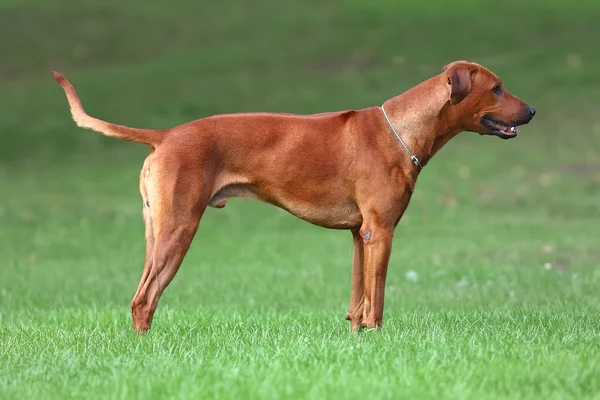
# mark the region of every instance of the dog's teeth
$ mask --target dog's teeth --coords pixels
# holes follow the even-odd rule
[[[515,130],[515,127],[511,127],[510,130],[512,132],[516,131]]]

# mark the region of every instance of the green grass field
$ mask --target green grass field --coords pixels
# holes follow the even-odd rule
[[[393,0],[302,1],[208,2],[148,0],[142,10],[134,0],[52,1],[0,0],[0,276],[0,399],[276,398],[351,399],[361,398],[600,399],[600,229],[600,54],[598,50],[600,5],[591,1],[488,2],[469,0],[422,2],[406,7]],[[539,115],[510,142],[463,132],[438,154],[421,174],[411,205],[397,229],[388,276],[383,330],[351,334],[344,318],[350,291],[351,234],[314,227],[268,205],[235,199],[223,210],[208,210],[180,272],[162,297],[150,334],[139,338],[132,332],[129,305],[141,274],[144,249],[138,174],[147,149],[74,127],[64,96],[47,71],[50,66],[64,73],[76,86],[87,110],[94,116],[131,126],[164,128],[215,113],[246,111],[322,112],[375,105],[440,72],[443,65],[458,58],[480,62],[501,76],[508,90],[535,106]]]

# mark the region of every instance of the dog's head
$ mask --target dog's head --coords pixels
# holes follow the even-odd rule
[[[517,136],[517,126],[529,123],[535,114],[535,109],[509,93],[503,86],[502,81],[489,70],[477,64],[464,61],[458,61],[444,66],[444,75],[446,79],[449,94],[450,110],[461,130],[473,131],[482,134],[495,135],[505,140]]]

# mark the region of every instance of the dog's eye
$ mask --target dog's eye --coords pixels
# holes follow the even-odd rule
[[[502,95],[503,91],[501,85],[496,85],[492,90],[495,94],[500,95]]]

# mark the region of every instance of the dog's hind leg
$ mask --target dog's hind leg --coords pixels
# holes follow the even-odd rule
[[[188,170],[171,166],[161,171],[152,171],[145,179],[151,217],[149,218],[150,226],[149,230],[152,241],[147,241],[148,248],[145,268],[138,290],[131,303],[134,330],[139,333],[148,332],[160,297],[177,272],[189,248],[209,199],[209,192],[201,188],[201,177],[196,177]]]
[[[145,234],[146,248],[145,261],[142,276],[137,289],[134,299],[136,299],[143,285],[147,278],[152,266],[154,243],[154,235],[152,223],[152,214],[150,208],[150,204],[145,184],[144,175],[148,170],[145,162],[140,179],[140,191],[142,198],[143,206],[143,214],[145,226]],[[133,308],[134,304],[132,299],[131,307]]]

